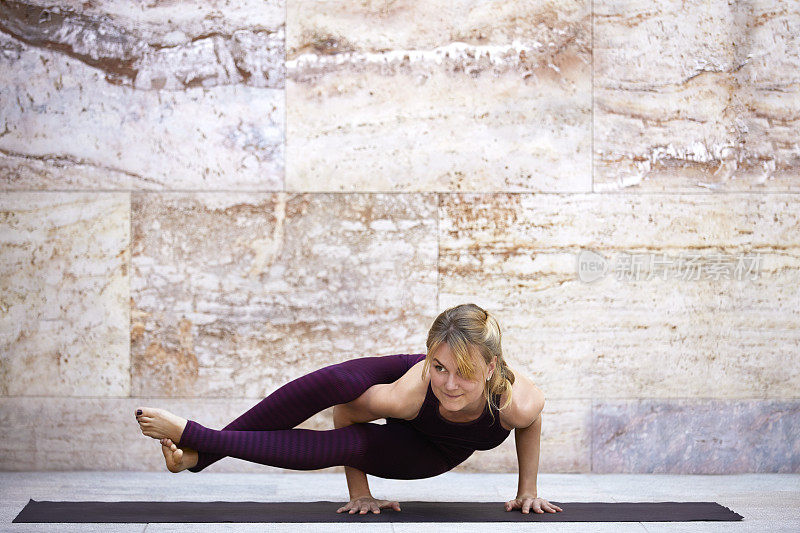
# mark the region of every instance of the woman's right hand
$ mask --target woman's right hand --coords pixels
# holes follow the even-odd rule
[[[347,504],[337,510],[337,513],[348,511],[350,515],[355,513],[366,514],[371,510],[374,514],[379,514],[381,508],[390,508],[396,511],[401,511],[399,503],[396,501],[384,500],[376,499],[370,496],[364,496],[352,499]]]

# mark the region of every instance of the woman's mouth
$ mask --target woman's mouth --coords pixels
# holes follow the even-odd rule
[[[459,395],[452,395],[445,393],[446,396],[450,398],[456,398],[461,396]]]

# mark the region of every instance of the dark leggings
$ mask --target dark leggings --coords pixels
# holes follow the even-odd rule
[[[394,479],[416,479],[432,477],[448,471],[468,458],[474,450],[433,443],[403,420],[387,418],[387,424],[359,423],[331,430],[292,429],[316,413],[331,406],[352,401],[374,384],[396,382],[421,356],[401,354],[385,356],[363,357],[324,367],[285,384],[221,430],[209,429],[189,419],[178,445],[198,450],[199,462],[189,471],[198,472],[220,459],[227,456],[267,465],[297,470],[312,470],[341,465],[353,467],[373,476]]]

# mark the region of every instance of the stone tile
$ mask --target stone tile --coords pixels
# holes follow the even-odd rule
[[[596,192],[624,189],[632,191],[733,191],[798,190],[799,150],[797,139],[800,134],[798,86],[800,68],[800,52],[795,35],[800,24],[800,12],[792,2],[708,2],[675,0],[661,3],[655,10],[650,2],[599,2],[594,4],[593,50],[594,188]]]
[[[41,398],[10,398],[4,395],[0,399],[0,423],[5,430],[0,440],[0,470],[33,470],[37,469],[35,431],[37,426],[36,421],[41,419]],[[49,399],[60,403],[62,399]]]
[[[287,191],[368,191],[521,190],[583,192],[590,191],[590,2],[580,2],[554,7],[502,3],[438,2],[419,4],[405,1],[386,3],[297,1],[287,4]]]
[[[0,139],[0,189],[246,189],[275,190],[283,188],[284,100],[282,3],[252,3],[227,22],[219,13],[229,11],[223,4],[194,2],[194,11],[178,5],[142,8],[121,2],[57,6],[41,6],[8,2],[0,10],[0,66],[5,82],[0,92],[0,105],[4,110],[4,131]],[[239,19],[250,12],[251,21]]]
[[[693,473],[711,474],[745,472],[766,472],[799,473],[800,467],[800,402],[793,400],[742,400],[732,401],[710,400],[645,400],[630,401],[596,400],[593,405],[592,428],[592,469],[596,472],[677,473]]]
[[[0,194],[0,353],[0,396],[116,396],[129,394],[129,297],[128,278],[129,256],[130,196],[126,193],[104,193],[100,194],[28,192]]]
[[[800,340],[799,245],[800,207],[793,195],[641,195],[490,195],[454,194],[441,196],[439,231],[440,309],[471,300],[495,313],[504,331],[504,348],[510,364],[533,379],[549,398],[712,398],[795,397],[800,380],[800,366],[793,355]],[[652,254],[665,253],[678,267],[681,256],[700,255],[701,270],[642,270],[639,279],[625,279],[621,254]],[[761,260],[752,273],[737,279],[711,276],[717,253],[726,258],[759,254]],[[593,250],[604,257],[608,274],[593,283],[582,282],[575,271],[580,250]]]
[[[310,195],[266,194],[140,194],[133,194],[131,308],[132,394],[136,396],[219,398],[234,397],[261,398],[282,384],[325,365],[363,356],[423,352],[428,326],[435,316],[436,250],[435,197],[422,194],[397,195],[327,194]]]
[[[235,10],[222,0],[190,0],[179,4],[169,3],[132,4],[123,0],[108,0],[98,3],[78,3],[68,0],[33,1],[5,2],[0,9],[0,28],[20,44],[55,50],[102,72],[110,84],[156,90],[183,90],[187,88],[237,84],[282,89],[284,80],[284,43],[285,2],[281,0],[248,0],[237,2]]]
[[[16,471],[33,470],[123,470],[160,472],[171,475],[166,469],[161,445],[157,440],[143,434],[134,416],[136,407],[147,406],[163,408],[185,418],[196,420],[207,427],[220,429],[256,404],[258,400],[233,398],[219,399],[194,398],[186,399],[144,398],[88,398],[2,397],[0,401],[0,420],[4,428],[4,436],[0,441],[0,469]],[[207,472],[283,472],[288,470],[232,458],[225,458],[208,467]],[[326,409],[299,425],[300,429],[333,430],[332,409]],[[106,494],[101,486],[86,489],[97,495]],[[343,467],[333,467],[323,472],[344,472]]]

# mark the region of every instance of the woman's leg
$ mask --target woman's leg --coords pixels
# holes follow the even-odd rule
[[[284,385],[226,426],[222,431],[264,431],[289,430],[326,408],[354,400],[375,383],[390,383],[398,379],[412,366],[422,358],[423,354],[399,354],[397,355],[362,357],[327,366],[300,377]],[[196,449],[198,453],[198,463],[187,470],[197,473],[225,456],[224,452],[213,453],[213,449]],[[194,448],[182,436],[180,445]],[[191,424],[200,425],[190,419],[186,428]]]
[[[472,454],[474,450],[446,451],[432,443],[408,424],[395,421],[384,424],[359,423],[332,430],[287,429],[266,431],[238,431],[209,429],[189,420],[179,443],[201,451],[225,455],[267,465],[298,470],[313,470],[336,466],[351,466],[371,475],[393,479],[417,479],[431,477],[449,470]]]

